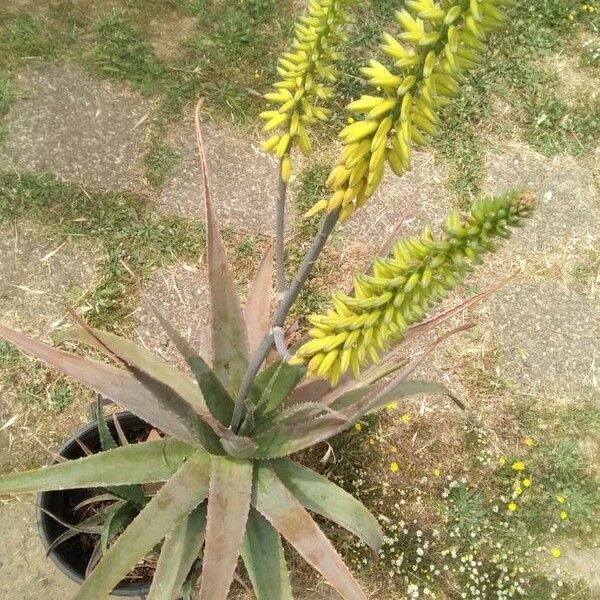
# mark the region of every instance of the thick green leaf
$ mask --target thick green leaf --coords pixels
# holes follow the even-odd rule
[[[39,469],[18,473],[13,473],[0,476],[0,494],[11,494],[91,487],[103,487],[136,483],[147,483],[160,482],[169,479],[185,460],[196,452],[195,448],[173,439],[166,439],[135,444],[95,454],[79,459],[56,464]]]
[[[304,367],[290,365],[284,361],[272,364],[260,374],[255,380],[251,394],[251,398],[256,404],[259,411],[265,414],[269,413],[276,409],[283,402],[302,379],[307,371]]]
[[[218,378],[233,392],[239,389],[248,365],[248,344],[246,327],[237,292],[236,286],[231,274],[224,245],[213,206],[208,177],[208,171],[200,123],[199,104],[196,109],[195,119],[197,143],[202,174],[206,217],[208,274],[211,303],[211,328],[213,368]]]
[[[328,381],[321,379],[311,379],[300,384],[293,390],[285,401],[285,405],[288,406],[309,401],[313,401],[320,402],[332,389]]]
[[[189,403],[199,415],[207,414],[207,408],[202,393],[191,379],[181,371],[132,341],[105,331],[92,328],[85,323],[85,327],[74,327],[62,332],[56,337],[56,341],[75,341],[89,345],[104,353],[111,358],[116,357],[125,364],[136,368],[151,377],[173,388],[175,392]]]
[[[97,426],[102,450],[105,451],[119,447],[113,437],[108,426],[102,407],[103,406],[99,398],[96,403],[96,414]],[[132,485],[130,486],[121,486],[108,488],[113,494],[134,504],[139,508],[143,507],[147,501],[146,495],[143,489],[140,485]]]
[[[358,500],[338,486],[312,470],[288,459],[280,459],[272,462],[275,472],[282,482],[305,507],[335,522],[358,536],[378,554],[383,540],[383,534],[376,518]]]
[[[366,596],[333,546],[303,506],[283,484],[267,464],[258,464],[256,470],[255,494],[252,502],[256,508],[290,543],[303,558],[312,566],[347,600],[366,600]]]
[[[182,588],[194,563],[201,553],[204,542],[206,523],[206,503],[197,508],[167,535],[162,546],[160,557],[147,600],[174,600],[180,597]]]
[[[311,446],[330,437],[346,427],[341,424],[339,417],[332,415],[328,415],[309,420],[299,424],[277,426],[255,437],[255,441],[258,448],[255,458],[272,458],[283,457]]]
[[[221,435],[228,435],[227,430],[212,417],[206,405],[201,391],[195,383],[180,371],[129,340],[103,331],[94,329],[81,321],[82,327],[69,330],[61,335],[60,340],[74,340],[89,344],[119,362],[149,391],[154,395],[161,407],[175,413],[178,417],[194,435],[197,442],[211,453],[224,454],[214,431],[219,431]],[[152,422],[152,424],[162,428],[160,423]]]
[[[127,408],[144,420],[151,423],[171,435],[187,442],[198,443],[196,430],[190,426],[186,419],[180,415],[171,407],[166,407],[141,383],[129,373],[121,369],[59,350],[0,325],[0,336],[6,340],[77,380],[106,397]]]
[[[341,410],[350,407],[357,402],[363,400],[368,395],[373,393],[378,388],[373,385],[367,385],[362,387],[357,387],[346,392],[337,397],[331,402],[330,407],[336,410]]]
[[[211,461],[210,490],[208,505],[206,536],[200,594],[200,600],[226,600],[238,559],[248,516],[252,486],[253,470],[252,462],[231,458],[214,456]]]
[[[242,547],[242,555],[245,566],[253,586],[254,591],[258,600],[292,600],[292,592],[282,544],[279,534],[261,514],[251,507]]]
[[[434,394],[447,396],[464,408],[460,402],[450,390],[444,386],[433,382],[415,381],[406,381],[402,380],[394,382],[374,398],[363,414],[369,414],[387,406],[391,403],[412,396],[426,394]]]
[[[109,545],[113,540],[137,515],[139,511],[135,506],[129,503],[125,503],[110,515],[104,524],[100,541],[103,554],[107,552]]]
[[[274,246],[270,245],[265,254],[254,279],[250,286],[243,312],[248,337],[249,353],[251,355],[257,351],[264,337],[269,333],[270,327],[270,316],[273,279],[273,266]]]
[[[210,458],[204,452],[195,452],[163,486],[123,533],[117,539],[81,586],[75,600],[96,600],[106,597],[137,563],[147,555],[153,548],[207,497],[209,482]]]
[[[192,371],[201,390],[206,404],[212,415],[224,426],[230,426],[234,403],[231,397],[219,379],[204,360],[190,345],[152,303],[148,303],[167,334]]]
[[[448,395],[461,406],[460,402],[444,387],[438,384],[423,382],[407,382],[399,378],[385,387],[380,384],[373,386],[368,393],[347,407],[340,410],[333,414],[315,418],[302,423],[290,425],[284,424],[273,428],[255,437],[255,441],[259,449],[256,454],[256,458],[274,458],[286,456],[293,453],[314,445],[338,434],[347,429],[364,416],[386,406],[392,402],[415,395],[430,393]]]
[[[102,407],[102,403],[99,397],[96,402],[96,414],[97,426],[102,450],[106,451],[107,450],[117,448],[118,446],[109,429]]]

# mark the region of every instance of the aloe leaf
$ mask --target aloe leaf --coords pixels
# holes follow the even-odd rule
[[[262,413],[267,414],[278,408],[302,379],[307,371],[304,367],[290,365],[284,361],[272,364],[260,374],[255,380],[250,398],[256,403],[257,407]]]
[[[97,426],[102,450],[104,451],[117,448],[118,446],[113,437],[108,426],[102,407],[103,406],[99,398],[96,403],[96,414]],[[139,508],[143,507],[146,503],[147,499],[143,489],[138,485],[133,485],[129,486],[109,487],[108,490],[120,498],[124,499],[131,502]]]
[[[256,436],[255,441],[258,448],[255,458],[274,458],[283,457],[311,446],[330,437],[347,427],[341,425],[339,417],[330,415],[325,416],[310,420],[300,424],[278,426]]]
[[[253,466],[251,461],[216,456],[211,458],[210,490],[208,505],[205,548],[199,600],[226,600],[239,556],[249,510],[253,475]]]
[[[255,494],[252,502],[257,510],[265,517],[311,566],[321,573],[326,580],[347,600],[366,600],[366,596],[333,546],[302,505],[284,485],[269,466],[260,463],[256,470]]]
[[[190,514],[206,497],[208,493],[210,460],[205,453],[195,452],[163,486],[146,506],[111,546],[80,588],[75,600],[96,600],[107,597],[113,589],[141,559],[145,557],[179,522]]]
[[[201,390],[206,404],[210,412],[222,425],[226,426],[230,424],[233,411],[233,400],[221,382],[208,365],[152,303],[148,303],[167,334],[192,371]]]
[[[430,393],[447,395],[460,405],[460,401],[455,398],[447,388],[438,384],[425,382],[409,382],[402,380],[397,380],[385,387],[381,384],[374,386],[361,398],[359,392],[348,407],[341,409],[335,413],[309,420],[303,423],[289,425],[283,424],[256,436],[255,441],[259,449],[256,454],[256,458],[276,458],[288,455],[314,445],[338,434],[347,429],[363,416],[386,406],[390,403],[415,395]],[[341,423],[338,415],[342,416],[346,420]]]
[[[273,417],[265,417],[256,424],[254,431],[254,435],[259,435],[277,426],[290,425],[300,421],[305,421],[310,418],[331,410],[327,406],[314,402],[305,402],[307,403],[293,405],[285,408],[280,411]]]
[[[435,394],[447,396],[464,409],[464,406],[449,389],[438,383],[419,381],[407,381],[401,379],[391,384],[371,401],[366,409],[361,415],[369,414],[387,406],[391,403],[414,395],[431,394]]]
[[[105,451],[111,449],[117,448],[118,446],[110,431],[105,417],[100,399],[98,398],[96,402],[96,413],[97,427],[102,450]]]
[[[416,359],[409,361],[403,371],[398,375],[397,380],[403,380],[408,378],[429,356],[437,347],[447,339],[459,333],[472,329],[476,325],[473,323],[467,323],[449,331],[440,336],[422,351]]]
[[[125,503],[114,512],[110,516],[105,523],[102,531],[100,540],[103,553],[107,552],[109,545],[116,536],[134,519],[138,512],[135,506],[130,503]]]
[[[201,553],[204,542],[206,523],[206,503],[197,508],[167,535],[161,549],[161,553],[147,600],[173,600],[180,597],[182,588],[194,563]]]
[[[26,352],[31,354],[84,384],[102,395],[127,408],[144,420],[152,423],[167,433],[184,441],[197,443],[197,432],[178,414],[170,407],[164,407],[160,402],[147,388],[128,372],[108,365],[59,350],[0,325],[0,336]]]
[[[292,600],[292,592],[282,544],[279,534],[263,516],[255,509],[251,507],[242,546],[242,557],[253,587],[257,600]]]
[[[356,535],[372,548],[375,553],[379,552],[383,539],[383,533],[377,520],[363,504],[350,494],[318,473],[289,459],[280,459],[272,463],[276,474],[281,481],[302,504],[310,510],[333,521]]]
[[[56,342],[71,341],[80,342],[95,348],[111,358],[116,358],[121,362],[138,369],[154,379],[170,386],[183,398],[190,404],[199,415],[206,414],[207,408],[201,392],[192,380],[184,373],[132,341],[105,331],[95,329],[80,321],[83,327],[74,327],[64,331],[55,337]]]
[[[248,338],[249,354],[255,353],[258,349],[262,340],[268,333],[270,329],[270,319],[272,288],[273,284],[273,266],[274,248],[271,244],[265,254],[262,260],[255,277],[250,286],[243,312]]]
[[[199,116],[200,102],[196,108],[195,121],[197,142],[202,174],[206,216],[208,276],[211,302],[211,328],[213,367],[217,376],[231,390],[238,390],[248,365],[248,343],[245,323],[238,296],[235,283],[231,275],[225,249],[214,210],[208,177],[208,168],[205,155]]]
[[[368,394],[372,394],[377,389],[382,389],[383,386],[367,385],[365,386],[352,389],[340,395],[331,402],[330,407],[336,410],[341,410],[349,407],[359,401],[363,400]]]
[[[0,494],[11,494],[93,487],[103,487],[136,483],[152,483],[164,481],[170,478],[183,462],[193,455],[196,449],[179,441],[167,438],[162,440],[140,443],[103,452],[75,460],[57,464],[34,470],[18,473],[12,473],[0,476]]]
[[[319,401],[329,393],[332,389],[328,381],[321,379],[313,379],[306,381],[296,387],[291,392],[284,402],[286,406],[309,401]]]
[[[214,430],[219,430],[220,423],[214,419],[208,410],[200,389],[186,375],[129,340],[104,331],[93,329],[80,320],[82,327],[68,330],[60,336],[60,340],[74,340],[89,344],[103,352],[108,356],[120,362],[146,389],[152,393],[162,408],[174,412],[192,434],[195,440],[211,453],[224,454]],[[161,422],[150,421],[163,429]],[[221,431],[226,430],[221,426]]]

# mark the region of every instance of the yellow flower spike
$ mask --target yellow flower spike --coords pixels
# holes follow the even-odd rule
[[[343,149],[334,172],[341,166],[350,171],[364,155],[370,166],[369,171],[363,174],[365,193],[354,195],[352,205],[347,197],[342,216],[344,221],[375,192],[383,177],[382,154],[396,175],[400,176],[410,168],[410,144],[428,145],[428,137],[438,133],[438,113],[459,90],[459,82],[465,81],[464,72],[477,66],[486,47],[483,41],[487,33],[501,24],[504,14],[501,9],[509,2],[502,0],[475,0],[453,4],[421,0],[409,0],[395,16],[402,30],[397,37],[385,32],[381,48],[385,56],[394,61],[392,66],[373,59],[360,71],[378,94],[364,95],[349,104],[347,108],[354,115],[362,115],[362,120],[358,119],[343,130],[340,136],[346,146],[362,141],[370,141],[370,151],[349,162],[348,153]],[[357,187],[358,172],[349,184],[348,178],[330,177],[327,184],[335,191]],[[331,203],[327,208],[330,212],[337,209],[336,203]],[[402,142],[393,139],[400,131]],[[378,149],[382,152],[373,158]],[[493,8],[486,11],[489,4]]]
[[[399,466],[397,462],[392,462],[389,467],[390,471],[395,474],[396,473],[398,472],[399,468]]]
[[[470,262],[479,263],[483,253],[492,250],[491,237],[505,231],[506,225],[515,225],[532,213],[535,197],[526,193],[510,193],[494,198],[485,198],[475,203],[469,213],[462,217],[458,211],[453,211],[444,222],[442,236],[436,237],[426,228],[419,237],[403,239],[397,242],[388,257],[376,260],[372,276],[359,275],[354,278],[354,296],[336,294],[333,308],[324,315],[310,315],[309,320],[319,334],[309,333],[312,339],[298,349],[297,356],[308,360],[315,354],[330,351],[325,347],[330,344],[331,351],[337,353],[330,364],[343,373],[350,367],[356,378],[361,366],[377,362],[380,352],[402,338],[408,327],[422,320],[447,292],[458,285],[467,272]],[[347,219],[354,209],[356,188],[346,188],[348,204],[342,200],[341,220]],[[350,360],[336,361],[341,348],[354,350]],[[327,369],[323,361],[316,370],[309,368],[309,373],[327,378]],[[511,466],[516,472],[526,469],[524,461],[515,461]],[[311,214],[326,207],[331,201],[325,200],[311,209]],[[380,175],[379,170],[368,175],[373,184]],[[369,184],[363,194],[369,196]],[[451,255],[447,248],[453,248]]]
[[[318,105],[320,101],[329,99],[333,94],[326,84],[336,82],[337,75],[333,65],[343,57],[336,49],[345,39],[344,29],[349,20],[347,9],[357,0],[308,0],[306,14],[299,19],[294,28],[294,38],[289,51],[284,53],[278,61],[277,72],[282,79],[274,84],[275,91],[267,93],[264,99],[277,106],[277,110],[264,112],[260,116],[267,121],[265,132],[280,127],[283,134],[291,135],[290,149],[297,145],[303,153],[311,152],[307,134],[299,125],[328,119],[329,111]],[[275,148],[268,144],[262,148],[267,152],[273,152]]]

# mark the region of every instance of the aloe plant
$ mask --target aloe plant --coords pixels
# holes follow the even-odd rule
[[[404,398],[420,394],[440,394],[464,406],[447,388],[435,383],[411,380],[412,373],[445,338],[472,326],[468,324],[445,333],[410,360],[401,354],[399,341],[414,341],[495,290],[491,289],[427,319],[427,315],[486,253],[494,250],[493,237],[505,237],[533,211],[534,195],[516,192],[475,202],[467,216],[452,211],[438,236],[426,228],[418,238],[406,238],[387,243],[367,274],[356,276],[351,294],[334,293],[328,313],[310,317],[313,326],[304,342],[290,352],[285,340],[284,320],[338,220],[349,218],[371,195],[381,178],[384,158],[400,173],[410,168],[410,142],[421,143],[438,129],[438,111],[456,91],[464,70],[475,66],[486,34],[503,20],[500,8],[509,0],[411,0],[397,17],[404,31],[397,40],[387,35],[384,51],[397,62],[389,71],[378,62],[365,70],[373,85],[381,86],[383,97],[366,97],[349,107],[367,117],[342,133],[346,147],[330,179],[334,198],[317,202],[312,212],[329,211],[291,284],[285,282],[283,231],[278,217],[276,253],[270,247],[261,263],[243,307],[238,297],[212,203],[201,130],[199,102],[196,112],[196,130],[206,213],[208,272],[211,306],[211,361],[210,365],[154,306],[150,308],[187,365],[191,377],[127,339],[91,327],[74,315],[76,326],[62,333],[61,340],[84,344],[107,356],[111,365],[57,349],[0,325],[0,337],[125,407],[167,435],[162,439],[108,448],[97,454],[36,470],[0,476],[0,494],[98,487],[123,495],[146,484],[162,484],[156,493],[136,506],[136,516],[104,550],[75,597],[79,600],[104,599],[138,562],[159,546],[160,553],[149,600],[169,600],[190,592],[192,566],[203,556],[198,596],[202,600],[226,600],[240,555],[258,600],[285,600],[293,597],[281,539],[285,540],[347,600],[361,600],[367,597],[312,515],[320,515],[355,534],[377,554],[383,539],[377,519],[357,499],[321,475],[293,459],[295,454],[345,431],[362,418]],[[278,70],[283,78],[268,99],[282,106],[264,114],[268,130],[281,130],[264,147],[281,157],[279,217],[284,207],[293,147],[308,151],[306,126],[328,116],[321,104],[333,93],[319,78],[333,81],[339,53],[334,50],[353,0],[309,0],[309,12],[296,29],[295,52],[284,55]],[[271,318],[273,262],[277,264],[278,303]],[[270,362],[266,359],[275,344],[281,358]]]

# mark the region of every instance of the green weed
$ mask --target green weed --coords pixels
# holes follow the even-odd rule
[[[159,144],[151,149],[145,156],[144,161],[146,172],[146,178],[151,185],[156,188],[160,188],[168,177],[181,162],[181,157],[179,153],[171,147],[165,144]]]
[[[156,269],[170,264],[180,259],[191,259],[203,253],[205,238],[203,225],[199,222],[172,216],[163,216],[156,213],[145,199],[131,194],[114,192],[104,193],[88,193],[77,186],[62,182],[48,174],[39,175],[30,173],[0,172],[0,221],[11,222],[24,219],[55,230],[61,236],[75,236],[100,243],[106,251],[96,288],[92,295],[81,300],[88,310],[87,317],[92,325],[121,330],[127,326],[127,318],[135,308],[136,300],[134,285],[125,265],[142,277],[149,275]]]
[[[122,12],[114,10],[97,24],[93,52],[90,64],[93,70],[104,76],[119,80],[126,81],[136,88],[147,94],[157,94],[164,85],[166,75],[165,68],[156,57],[149,44],[144,38],[126,19]]]

